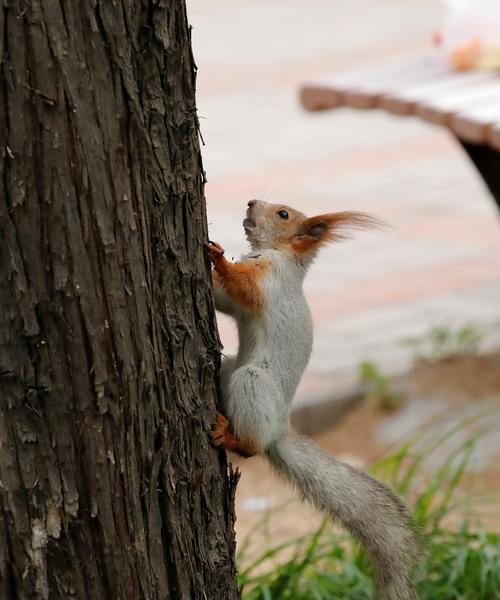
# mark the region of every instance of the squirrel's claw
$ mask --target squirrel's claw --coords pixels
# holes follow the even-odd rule
[[[245,458],[248,458],[255,455],[257,450],[243,443],[239,439],[234,436],[231,429],[231,425],[228,419],[221,414],[217,412],[217,419],[210,433],[213,445],[217,447],[223,447],[234,452],[239,455]]]
[[[225,251],[223,247],[219,244],[215,242],[209,241],[206,245],[207,252],[210,260],[214,263],[218,259],[223,256]]]
[[[224,445],[229,428],[229,422],[222,414],[218,413],[216,421],[210,433],[212,440],[213,445],[218,447]]]

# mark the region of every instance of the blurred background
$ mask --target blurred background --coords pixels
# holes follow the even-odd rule
[[[312,267],[305,286],[314,318],[315,338],[313,354],[296,399],[300,426],[312,433],[325,448],[354,463],[367,467],[394,443],[422,427],[441,426],[497,403],[500,386],[498,351],[500,345],[500,222],[496,205],[463,150],[446,130],[409,117],[397,118],[378,110],[358,111],[346,108],[308,114],[298,102],[300,84],[323,75],[356,68],[374,60],[409,59],[433,52],[432,35],[442,22],[445,6],[437,0],[356,0],[333,2],[329,0],[290,1],[286,0],[189,0],[188,7],[196,63],[199,67],[197,101],[205,145],[202,150],[208,181],[206,188],[210,237],[224,246],[228,257],[238,257],[246,248],[242,226],[247,200],[256,198],[288,204],[308,214],[348,209],[370,212],[391,224],[385,231],[361,232],[350,241],[327,248]],[[238,490],[238,535],[247,532],[264,510],[293,496],[267,475],[267,468],[255,458],[243,463],[244,476]],[[296,533],[320,521],[317,514],[292,502],[272,530],[274,536]],[[486,436],[479,446],[477,467],[490,487],[500,483],[493,466],[500,447],[496,436]],[[219,327],[226,354],[236,352],[237,338],[231,322],[220,315]]]

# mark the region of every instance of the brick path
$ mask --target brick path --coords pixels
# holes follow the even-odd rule
[[[205,145],[203,152],[208,181],[206,189],[211,237],[226,246],[228,255],[238,255],[246,248],[241,223],[247,199],[256,197],[289,204],[310,214],[344,209],[363,210],[377,215],[392,225],[388,230],[358,234],[352,241],[328,248],[313,266],[306,287],[315,323],[315,343],[312,359],[297,396],[298,404],[336,396],[354,385],[359,361],[372,358],[390,373],[405,370],[412,361],[412,351],[401,345],[402,338],[424,334],[434,324],[489,323],[500,320],[500,221],[493,203],[466,157],[444,131],[409,118],[397,118],[373,111],[357,112],[346,109],[320,114],[306,114],[299,106],[296,93],[300,82],[329,70],[344,69],[377,58],[414,55],[429,49],[428,39],[441,18],[441,3],[435,0],[418,2],[379,0],[376,10],[370,0],[336,3],[329,0],[291,3],[287,0],[222,0],[215,2],[192,0],[188,5],[198,69],[198,105]],[[235,351],[237,341],[230,321],[220,318],[220,331],[228,353]],[[492,335],[486,345],[500,345],[499,335]]]

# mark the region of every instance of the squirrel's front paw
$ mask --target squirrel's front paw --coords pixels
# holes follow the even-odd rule
[[[223,256],[225,251],[223,247],[219,244],[211,241],[209,241],[206,245],[208,256],[212,263],[216,263]]]

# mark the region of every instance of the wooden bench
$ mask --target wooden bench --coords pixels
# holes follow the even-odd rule
[[[438,57],[432,56],[409,61],[367,67],[323,78],[303,85],[300,92],[302,105],[308,110],[317,111],[346,106],[361,109],[380,108],[397,115],[415,115],[426,121],[447,127],[458,140],[477,168],[500,209],[500,77],[499,73],[480,71],[454,72]]]

